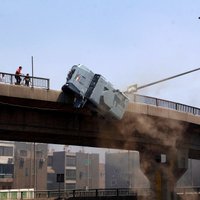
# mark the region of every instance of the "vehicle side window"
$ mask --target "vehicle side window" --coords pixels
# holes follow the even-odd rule
[[[68,82],[72,77],[75,71],[75,69],[71,69],[68,74],[67,79]]]

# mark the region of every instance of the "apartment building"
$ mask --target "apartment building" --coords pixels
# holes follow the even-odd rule
[[[139,152],[135,151],[125,151],[127,152],[121,151],[123,152],[111,153],[106,153],[105,156],[105,187],[108,188],[124,188],[145,187],[149,187],[149,182],[143,173],[140,169],[139,156]]]
[[[49,153],[48,160],[48,171],[47,188],[50,190],[54,189],[58,189],[60,186],[60,189],[80,189],[95,188],[99,188],[99,155],[97,154],[89,154],[81,152],[75,153],[63,151],[58,151],[60,152],[53,152]],[[63,174],[64,179],[62,182],[58,182],[58,175],[62,175]]]
[[[64,189],[75,189],[76,187],[76,157],[75,153],[72,153],[64,151],[60,151],[56,152],[50,152],[48,155],[48,168],[47,173],[48,171],[47,180],[47,188],[48,190],[59,189],[57,188]],[[63,180],[58,180],[58,176],[61,175],[63,176]]]
[[[13,188],[14,176],[14,161],[15,163],[14,154],[14,144],[13,142],[1,141],[0,142],[0,189],[9,189]]]
[[[15,157],[14,172],[15,170],[14,177],[14,182],[13,187],[14,189],[23,188],[33,188],[36,190],[46,190],[47,168],[47,154],[48,146],[47,144],[35,143],[19,142],[15,142]]]
[[[76,152],[76,166],[77,170],[76,175],[76,181],[77,179],[76,188],[79,189],[94,189],[99,188],[99,154],[95,154],[93,153],[91,154],[82,152],[78,152],[77,154]]]

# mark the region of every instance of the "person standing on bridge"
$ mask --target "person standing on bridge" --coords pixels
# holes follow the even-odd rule
[[[16,84],[19,85],[20,85],[21,79],[21,77],[20,77],[22,73],[21,72],[22,70],[22,66],[19,66],[15,73]]]
[[[29,88],[30,81],[30,77],[28,72],[24,78],[25,86],[28,86]]]

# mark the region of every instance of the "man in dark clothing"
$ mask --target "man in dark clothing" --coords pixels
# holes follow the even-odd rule
[[[30,81],[30,77],[28,73],[27,73],[25,77],[24,76],[25,86],[28,86],[29,88]]]

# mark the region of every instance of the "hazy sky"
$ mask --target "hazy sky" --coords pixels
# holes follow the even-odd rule
[[[34,75],[41,77],[50,78],[50,85],[51,89],[59,90],[65,82],[67,72],[72,65],[81,63],[87,66],[95,72],[101,74],[117,88],[124,90],[128,85],[136,83],[140,86],[148,83],[193,69],[200,67],[200,21],[198,18],[200,15],[200,0],[147,0],[0,0],[0,71],[14,73],[18,65],[22,65],[24,74],[28,72],[31,73],[31,56],[34,56]],[[196,72],[137,92],[137,93],[174,101],[194,106],[200,107],[199,95],[200,85],[200,71]]]

